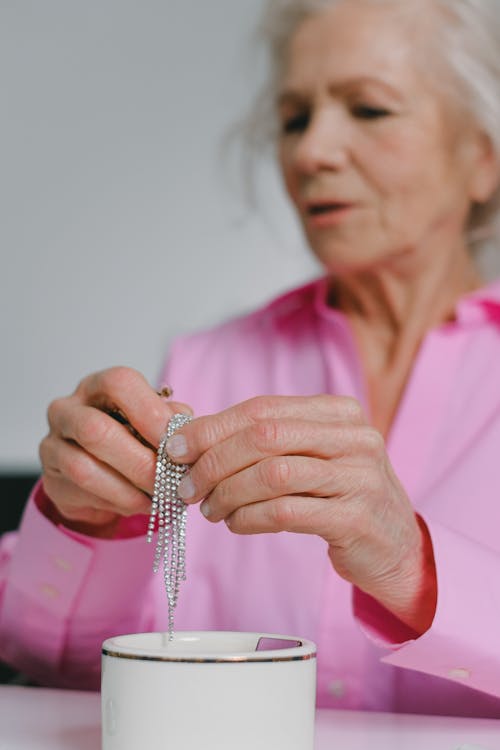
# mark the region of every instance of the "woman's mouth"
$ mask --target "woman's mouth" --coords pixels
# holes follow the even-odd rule
[[[348,217],[354,207],[353,203],[334,201],[326,202],[309,203],[306,208],[307,223],[313,227],[324,228],[338,225]]]

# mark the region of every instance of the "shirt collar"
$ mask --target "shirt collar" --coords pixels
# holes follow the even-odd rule
[[[456,309],[457,321],[461,323],[472,323],[481,322],[487,320],[493,320],[500,323],[500,279],[495,279],[482,287],[474,291],[465,295],[457,302]]]
[[[500,323],[500,278],[497,278],[478,289],[461,297],[456,304],[456,319],[459,324],[471,324],[491,320]],[[315,282],[314,299],[314,307],[321,316],[336,320],[343,317],[342,313],[327,304],[329,277],[322,277]]]

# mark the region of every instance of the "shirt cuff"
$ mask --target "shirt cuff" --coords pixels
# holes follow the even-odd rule
[[[56,526],[69,535],[76,534],[75,538],[88,538],[86,535],[75,532],[64,525],[63,519],[55,506],[47,495],[45,494],[41,480],[35,486],[33,493],[33,499],[36,505],[42,514]],[[114,533],[112,539],[126,539],[146,535],[149,518],[142,514],[128,517],[121,517],[117,525]]]
[[[375,599],[356,587],[353,587],[353,611],[360,627],[367,637],[378,646],[393,650],[397,649],[418,637],[416,632],[400,620]]]
[[[152,552],[144,536],[113,540],[94,539],[55,525],[38,509],[44,505],[43,489],[40,481],[36,486],[27,504],[15,544],[11,538],[5,554],[11,554],[6,567],[6,575],[0,611],[0,655],[4,660],[31,675],[46,677],[61,664],[64,650],[68,643],[78,651],[78,642],[82,644],[82,658],[87,660],[97,647],[96,661],[100,661],[99,644],[110,635],[142,628],[149,613],[143,602],[150,593]]]
[[[500,554],[464,536],[426,518],[426,522],[432,541],[437,572],[438,590],[437,608],[431,628],[419,637],[373,599],[357,589],[352,592],[354,613],[364,633],[375,643],[390,650],[381,660],[389,664],[449,679],[495,696],[500,697],[500,638],[498,626],[500,619]]]

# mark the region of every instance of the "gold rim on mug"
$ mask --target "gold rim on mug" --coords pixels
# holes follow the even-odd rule
[[[275,636],[268,634],[261,634],[256,649],[245,653],[230,653],[214,656],[201,656],[194,654],[188,657],[183,653],[167,655],[127,652],[132,646],[125,646],[125,650],[116,650],[116,645],[111,643],[116,639],[124,636],[119,636],[110,639],[102,645],[102,655],[113,658],[140,661],[190,663],[197,664],[208,663],[266,663],[304,661],[317,658],[315,646],[312,642],[302,639],[290,637]],[[258,645],[261,639],[270,639],[290,642],[290,647],[279,647],[272,649],[258,650]],[[295,651],[305,646],[309,649],[306,653],[276,654],[277,651]],[[138,647],[138,651],[146,651],[147,647]],[[275,655],[263,656],[267,653],[274,652]]]
[[[110,657],[124,659],[143,661],[171,662],[188,663],[253,663],[257,664],[262,663],[308,660],[316,657],[316,652],[303,655],[287,656],[264,658],[251,658],[244,656],[204,658],[167,657],[153,656],[144,655],[126,654],[103,648],[102,654]]]

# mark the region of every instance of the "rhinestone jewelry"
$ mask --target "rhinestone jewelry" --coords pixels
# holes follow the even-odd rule
[[[167,430],[158,447],[154,490],[147,534],[147,542],[152,543],[156,524],[159,528],[154,556],[153,569],[155,573],[162,567],[164,582],[168,604],[168,628],[169,640],[173,640],[174,620],[174,612],[177,604],[180,582],[186,580],[185,557],[185,542],[187,511],[187,506],[177,493],[179,483],[188,468],[188,464],[176,464],[171,461],[165,449],[166,442],[178,429],[191,421],[192,417],[178,412],[170,419]]]

